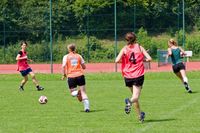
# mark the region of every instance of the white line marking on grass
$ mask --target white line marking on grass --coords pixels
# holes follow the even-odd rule
[[[186,103],[182,106],[178,107],[172,111],[168,113],[168,114],[163,117],[162,118],[162,119],[166,119],[170,117],[183,110],[189,107],[193,104],[194,104],[198,101],[198,97],[194,99],[193,100],[188,102],[189,103]],[[143,129],[136,130],[136,133],[141,133],[145,132],[157,124],[160,124],[158,123],[150,123],[152,122],[149,123],[145,126],[141,128]]]

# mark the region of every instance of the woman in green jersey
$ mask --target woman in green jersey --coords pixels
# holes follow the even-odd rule
[[[178,45],[175,40],[171,39],[168,42],[168,56],[171,56],[172,64],[173,71],[176,75],[176,76],[180,78],[180,79],[183,83],[188,93],[192,93],[192,91],[188,84],[188,79],[186,75],[185,66],[183,63],[183,56],[187,55],[186,54],[184,50],[180,47],[178,47]]]

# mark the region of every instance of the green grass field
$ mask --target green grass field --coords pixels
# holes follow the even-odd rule
[[[188,94],[184,89],[177,77],[171,72],[165,72],[161,73],[146,73],[144,85],[140,99],[141,109],[146,112],[146,118],[143,124],[139,123],[136,118],[133,108],[129,115],[125,114],[124,109],[124,99],[131,96],[129,90],[124,86],[124,82],[120,73],[110,73],[86,74],[87,90],[91,105],[91,112],[87,113],[83,112],[83,107],[82,103],[78,102],[76,98],[71,97],[67,88],[66,87],[66,82],[60,80],[60,75],[40,74],[36,74],[37,78],[45,90],[41,92],[36,91],[34,86],[30,79],[26,86],[24,92],[18,92],[18,86],[22,76],[18,75],[0,75],[0,133],[200,133],[200,108],[199,104],[200,98],[199,84],[200,80],[200,72],[187,72],[190,84],[194,92],[193,94]],[[37,102],[40,95],[46,95],[48,98],[48,103],[45,105],[41,105]]]

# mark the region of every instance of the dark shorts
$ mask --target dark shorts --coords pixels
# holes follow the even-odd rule
[[[28,75],[31,71],[32,73],[32,69],[30,68],[28,68],[28,69],[20,71],[21,75],[24,76]]]
[[[73,78],[68,78],[68,83],[69,89],[72,89],[78,87],[76,86],[81,86],[85,85],[85,79],[84,75],[81,76]]]
[[[176,64],[172,66],[173,72],[176,73],[180,72],[180,70],[185,70],[185,66],[182,62],[177,64]]]
[[[144,76],[144,75],[137,78],[133,78],[129,79],[130,78],[124,78],[125,82],[125,85],[128,87],[132,87],[133,85],[138,86],[142,86],[144,82]]]

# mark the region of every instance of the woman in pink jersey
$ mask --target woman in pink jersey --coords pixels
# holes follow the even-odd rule
[[[77,96],[78,100],[83,102],[84,107],[84,111],[86,112],[90,112],[89,101],[88,97],[86,93],[85,84],[85,79],[83,71],[83,69],[87,69],[86,68],[84,60],[81,55],[77,54],[76,52],[76,48],[75,44],[69,44],[67,48],[69,53],[63,57],[62,66],[63,71],[63,75],[62,80],[64,80],[67,76],[67,80],[71,95],[73,96]],[[78,91],[76,88],[78,85],[80,89]]]
[[[27,44],[28,46],[27,42],[23,41],[21,43],[21,48],[22,48],[18,53],[18,54],[16,58],[17,62],[17,66],[18,66],[17,70],[20,71],[20,72],[24,79],[21,82],[21,84],[19,88],[20,91],[24,91],[24,88],[23,88],[25,84],[28,80],[28,74],[30,74],[33,82],[35,85],[37,90],[39,91],[44,90],[44,88],[40,86],[39,87],[38,81],[37,81],[34,73],[28,64],[27,60],[28,61],[33,61],[29,59],[28,59],[26,50]]]
[[[145,117],[145,113],[140,110],[139,102],[139,98],[144,80],[144,67],[143,63],[144,59],[147,61],[151,61],[151,57],[150,56],[145,49],[136,42],[136,35],[132,32],[130,32],[125,35],[126,42],[127,40],[127,45],[122,48],[115,61],[116,63],[121,62],[122,64],[121,66],[122,74],[124,78],[126,86],[129,87],[130,90],[132,94],[132,96],[130,99],[128,98],[125,99],[125,104],[126,104],[125,108],[125,112],[128,114],[130,113],[131,109],[131,105],[134,104],[134,107],[136,112],[139,119],[139,121],[143,122]]]

